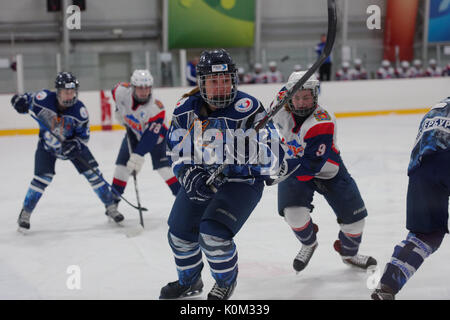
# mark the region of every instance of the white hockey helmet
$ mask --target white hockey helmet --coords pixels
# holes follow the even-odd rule
[[[138,96],[136,93],[136,87],[148,87],[152,88],[154,81],[152,76],[149,70],[143,69],[138,69],[133,72],[130,81],[133,88],[133,96],[136,102],[143,104],[147,103],[150,100],[152,93],[150,88],[150,93],[147,97],[143,98]]]
[[[429,65],[432,66],[436,66],[437,65],[437,61],[434,59],[430,59],[429,61]]]
[[[348,61],[344,61],[343,63],[342,61],[342,67],[343,69],[347,69],[351,66],[350,65]]]
[[[390,67],[391,64],[389,60],[384,59],[381,64],[383,68],[384,67],[385,68]]]
[[[276,61],[270,61],[268,65],[270,68],[276,68],[277,66],[277,65]]]
[[[304,83],[302,87],[299,88],[299,90],[311,90],[312,95],[314,100],[312,107],[308,108],[296,109],[295,108],[291,100],[289,100],[287,106],[288,110],[296,115],[303,117],[307,117],[316,109],[318,100],[320,82],[313,73],[308,80]],[[293,72],[289,77],[288,81],[286,85],[286,89],[289,90],[294,87],[296,83],[300,80],[307,71],[300,71],[298,72]]]
[[[405,60],[404,59],[401,63],[401,67],[405,69],[409,68],[410,66],[409,62]]]
[[[354,65],[357,66],[361,66],[362,64],[362,60],[358,58],[354,59]]]
[[[300,64],[296,64],[295,66],[294,64],[294,71],[297,72],[302,70],[302,66]]]
[[[416,67],[421,67],[422,63],[423,62],[419,59],[415,59],[413,62],[413,65]]]
[[[149,87],[153,86],[153,82],[154,82],[153,78],[149,70],[142,69],[138,69],[133,72],[133,73],[130,80],[131,84],[136,87]]]

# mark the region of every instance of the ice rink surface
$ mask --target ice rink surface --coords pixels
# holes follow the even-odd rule
[[[55,176],[32,215],[30,233],[26,235],[18,234],[16,220],[33,174],[37,136],[0,137],[1,163],[0,206],[0,299],[158,299],[161,287],[177,278],[173,255],[167,242],[167,220],[174,198],[160,176],[152,170],[149,157],[138,178],[141,202],[150,211],[144,215],[145,231],[135,238],[128,238],[124,234],[139,223],[138,212],[122,201],[119,208],[126,218],[125,228],[121,228],[106,219],[103,206],[84,177],[80,176],[69,161],[57,161]],[[369,299],[376,272],[371,275],[344,265],[332,246],[339,230],[334,213],[320,194],[315,196],[312,218],[319,226],[318,240],[319,246],[306,269],[297,276],[292,268],[292,261],[300,248],[300,244],[284,221],[277,213],[277,187],[267,187],[259,204],[235,239],[239,256],[239,271],[238,284],[232,299],[278,300],[323,299]],[[372,255],[378,260],[380,273],[389,260],[395,245],[405,238],[407,171],[410,153],[422,115],[362,117],[337,119],[338,144],[344,163],[356,181],[369,213],[359,253]],[[398,295],[397,299],[450,299],[450,249],[448,235],[439,250],[426,260],[422,266]],[[111,182],[114,169],[114,164],[124,131],[92,132],[89,145],[106,179]],[[201,299],[205,298],[213,283],[205,258],[203,277],[205,287]],[[80,271],[80,289],[69,289],[73,275],[71,265]],[[131,178],[124,196],[132,202],[137,203]]]

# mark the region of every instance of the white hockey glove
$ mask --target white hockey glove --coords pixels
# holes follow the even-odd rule
[[[144,163],[144,157],[138,154],[134,153],[132,153],[127,163],[127,167],[130,172],[131,172],[135,171],[137,175],[141,169]]]

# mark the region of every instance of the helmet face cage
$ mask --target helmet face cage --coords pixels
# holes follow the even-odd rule
[[[202,75],[198,77],[198,82],[202,98],[209,104],[218,108],[224,108],[234,101],[237,93],[237,87],[238,79],[236,71],[232,73],[226,72],[222,72],[222,73]],[[214,93],[208,92],[210,89]],[[209,82],[207,85],[207,81]]]
[[[296,109],[292,101],[292,97],[288,102],[288,109],[294,114],[301,117],[306,117],[313,113],[317,106],[318,100],[318,87],[311,88],[307,88],[303,87],[299,89],[299,91],[304,90],[310,90],[313,97],[313,103],[311,107],[310,108],[306,108]]]
[[[59,103],[62,107],[67,108],[71,107],[77,102],[78,98],[78,93],[79,81],[69,72],[60,72],[57,76],[55,80],[55,87],[57,90],[57,98]],[[69,99],[63,100],[61,96],[61,91],[65,89],[71,89],[75,90],[75,94],[73,98]]]
[[[234,101],[237,93],[237,87],[238,81],[237,70],[235,65],[227,51],[223,49],[218,49],[210,51],[203,51],[200,57],[199,62],[196,67],[198,84],[202,98],[209,104],[217,108],[225,108]]]

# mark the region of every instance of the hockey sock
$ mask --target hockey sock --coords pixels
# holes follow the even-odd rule
[[[41,197],[46,187],[52,182],[53,175],[49,174],[42,175],[36,175],[31,182],[24,201],[23,206],[24,210],[30,213],[33,211],[37,203]]]
[[[157,169],[158,174],[162,177],[168,186],[171,190],[174,196],[175,195],[176,196],[181,186],[176,177],[174,176],[172,171],[170,167],[165,167]]]
[[[89,182],[92,187],[94,191],[100,199],[105,205],[106,206],[110,205],[114,202],[115,198],[111,191],[105,182],[95,173],[91,170],[87,170],[89,171],[83,172],[83,174]],[[98,169],[95,170],[98,172]]]
[[[115,169],[112,185],[121,195],[124,191],[126,187],[130,174],[128,169],[123,165],[117,165]]]
[[[235,243],[232,239],[228,240],[202,233],[200,233],[200,245],[203,252],[206,256],[210,267],[211,273],[219,287],[230,287],[236,280],[238,272],[238,256]]]
[[[304,245],[309,246],[315,243],[317,239],[316,234],[315,226],[311,218],[304,226],[297,228],[295,228],[291,227],[295,235],[300,242]]]
[[[202,251],[200,250],[199,243],[181,239],[177,237],[169,231],[168,236],[169,244],[173,252],[174,256],[179,280],[180,284],[184,285],[188,285],[192,284],[200,277],[203,266],[202,257]]]
[[[444,236],[444,233],[435,233],[428,235],[417,235],[411,232],[407,235],[407,239],[395,246],[393,254],[389,263],[387,264],[380,282],[388,286],[393,290],[395,294],[399,291],[418,269],[427,257],[437,250],[441,243]]]
[[[340,247],[339,252],[341,256],[346,257],[352,257],[356,255],[359,249],[360,244],[362,239],[362,233],[358,234],[351,234],[340,231],[338,237],[340,241]]]

